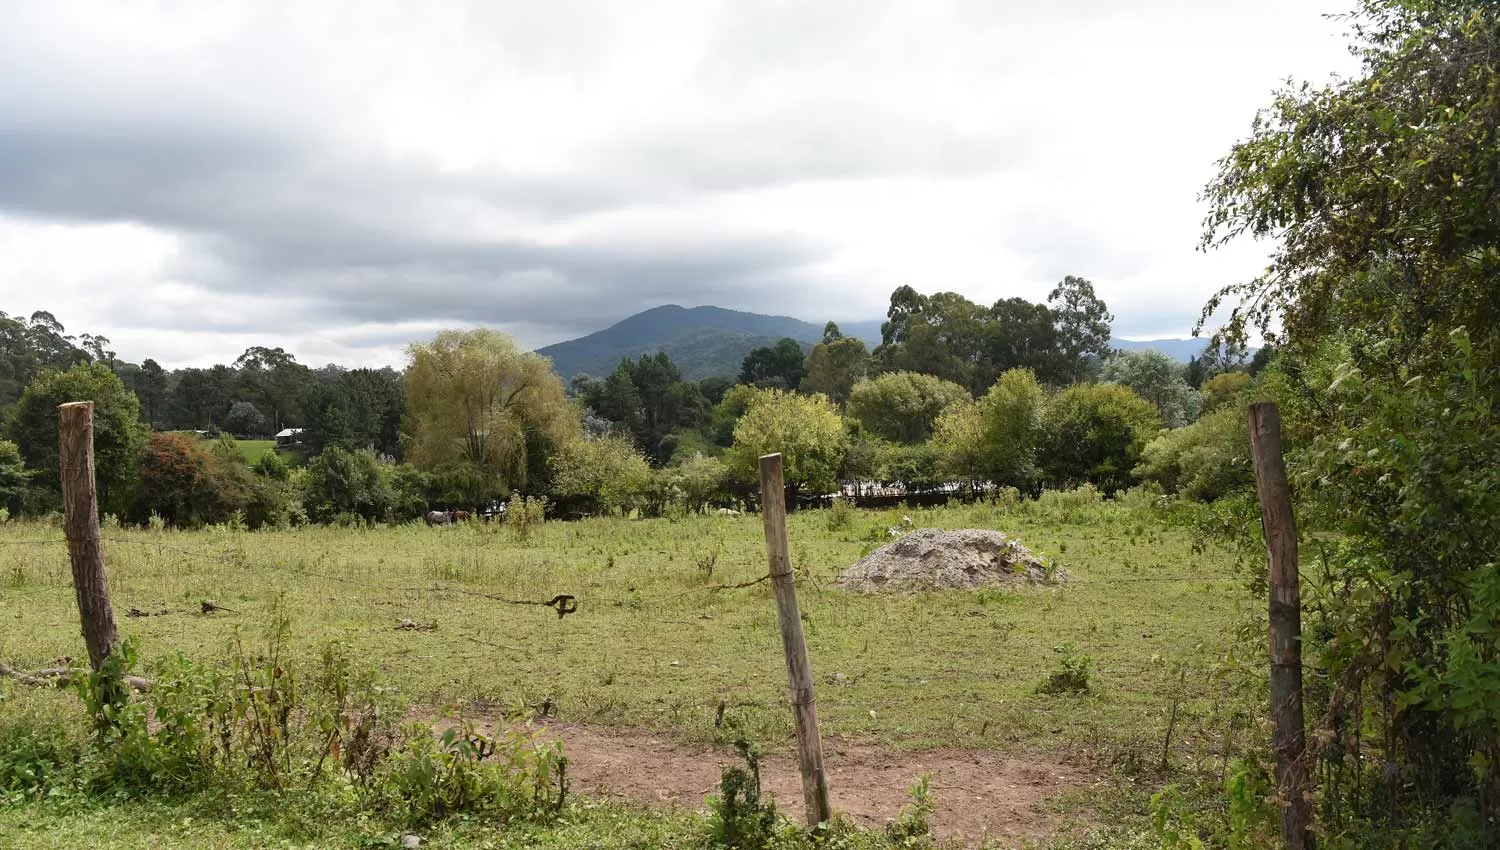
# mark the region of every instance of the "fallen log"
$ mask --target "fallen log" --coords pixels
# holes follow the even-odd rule
[[[0,662],[0,677],[11,677],[24,684],[39,687],[67,687],[87,675],[89,671],[79,668],[49,668],[31,673],[17,670]],[[135,676],[127,675],[122,678],[127,685],[137,692],[150,692],[153,687],[153,681]]]

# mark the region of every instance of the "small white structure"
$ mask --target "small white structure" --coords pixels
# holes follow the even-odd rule
[[[305,429],[297,428],[287,428],[278,432],[275,436],[276,447],[293,446],[301,443],[301,436]]]

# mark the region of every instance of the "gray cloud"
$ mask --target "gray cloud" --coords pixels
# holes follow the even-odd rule
[[[997,3],[649,4],[629,12],[589,2],[326,8],[204,2],[165,7],[164,12],[17,2],[0,10],[0,212],[23,234],[58,224],[77,239],[134,257],[116,295],[98,290],[112,275],[59,247],[20,265],[57,282],[41,289],[71,328],[116,333],[145,348],[154,332],[196,334],[203,347],[232,347],[259,333],[313,349],[386,355],[410,334],[440,324],[495,324],[536,345],[587,331],[659,303],[711,304],[842,320],[877,316],[895,284],[962,291],[979,300],[1042,292],[1064,273],[1084,273],[1120,304],[1121,328],[1176,325],[1208,293],[1196,270],[1163,261],[1164,252],[1191,251],[1191,197],[1161,212],[1140,209],[1144,174],[1181,153],[1144,147],[1143,128],[1104,127],[1080,134],[1079,113],[1121,122],[1119,62],[1150,45],[1076,64],[1117,39],[1110,28],[1130,24],[1111,3],[1080,0],[1017,11]],[[1230,22],[1272,16],[1254,7],[1182,20],[1187,0],[1153,0],[1136,14],[1184,27],[1163,37],[1157,50]],[[1162,306],[1129,290],[1171,267],[1175,298]],[[1177,195],[1201,175],[1207,152],[1188,179],[1152,177]],[[1008,174],[1018,180],[1010,194],[979,189]],[[1113,100],[1080,101],[1095,86]],[[1114,186],[1098,182],[1112,168],[1124,177]],[[191,351],[180,338],[163,350]]]

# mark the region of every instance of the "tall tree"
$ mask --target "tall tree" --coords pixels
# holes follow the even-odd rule
[[[301,403],[316,381],[316,377],[309,368],[297,362],[293,356],[280,347],[253,346],[245,351],[234,363],[248,399],[257,402],[267,413],[272,426],[276,430],[303,424]]]
[[[1060,344],[1057,320],[1052,310],[1044,304],[1036,304],[1019,297],[998,300],[990,309],[989,323],[985,337],[985,352],[988,363],[987,372],[993,372],[995,376],[1015,368],[1030,369],[1040,380],[1058,384],[1069,372]]]
[[[128,504],[139,451],[144,441],[145,429],[139,422],[139,401],[103,363],[80,363],[63,372],[47,370],[36,377],[22,395],[11,423],[9,437],[16,443],[33,475],[27,501],[29,510],[43,512],[61,507],[59,456],[59,405],[71,401],[94,401],[94,453],[100,512],[122,515]]]
[[[1110,327],[1113,317],[1102,300],[1098,298],[1090,281],[1069,274],[1049,294],[1048,301],[1054,315],[1062,360],[1059,377],[1068,380],[1081,380],[1109,354]]]
[[[861,339],[844,337],[835,323],[829,322],[825,328],[822,341],[813,347],[806,359],[800,390],[806,393],[821,393],[840,406],[847,402],[854,385],[868,375],[869,352]]]
[[[1161,351],[1118,351],[1105,364],[1100,375],[1101,382],[1118,384],[1129,388],[1153,404],[1166,427],[1175,428],[1184,426],[1196,418],[1202,407],[1203,401],[1201,394],[1188,385],[1185,368]]]
[[[774,345],[754,349],[743,361],[739,382],[765,388],[795,390],[799,387],[803,374],[804,354],[801,344],[791,338],[783,338]]]
[[[877,437],[894,442],[912,444],[923,442],[929,438],[938,415],[952,404],[971,399],[968,391],[962,386],[933,376],[910,372],[886,373],[858,384],[853,388],[847,409],[850,417],[859,422],[866,431]]]
[[[408,456],[417,467],[444,478],[475,505],[508,494],[514,489],[526,487],[538,453],[574,435],[580,425],[559,380],[544,357],[519,350],[507,335],[487,329],[441,331],[431,342],[412,344],[408,349],[410,363],[406,372],[406,404],[411,430]]]
[[[1500,625],[1500,603],[1494,553],[1500,551],[1496,475],[1500,460],[1500,203],[1500,5],[1460,0],[1361,0],[1349,21],[1362,71],[1326,85],[1287,87],[1257,119],[1251,136],[1232,148],[1206,192],[1211,208],[1203,241],[1210,247],[1245,234],[1274,237],[1275,249],[1264,275],[1227,288],[1205,306],[1200,328],[1227,300],[1232,306],[1223,336],[1245,339],[1254,329],[1278,348],[1277,360],[1259,376],[1269,385],[1286,385],[1278,400],[1287,414],[1292,479],[1318,483],[1300,491],[1298,520],[1340,541],[1320,561],[1321,586],[1342,588],[1308,611],[1306,664],[1331,686],[1310,713],[1339,729],[1368,729],[1374,752],[1323,747],[1317,773],[1337,779],[1321,788],[1324,809],[1346,818],[1351,833],[1372,836],[1366,846],[1453,846],[1490,837],[1500,798]],[[1382,695],[1382,709],[1370,711],[1369,694]]]

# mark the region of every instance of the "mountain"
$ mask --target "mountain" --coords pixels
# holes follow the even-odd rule
[[[1203,352],[1208,340],[1201,338],[1191,339],[1167,338],[1161,339],[1135,341],[1119,339],[1112,339],[1110,345],[1116,349],[1131,351],[1156,350],[1167,355],[1177,362],[1186,363]],[[1255,349],[1251,349],[1249,353],[1253,355]]]
[[[688,308],[667,304],[633,315],[610,327],[588,335],[537,349],[537,353],[550,358],[557,373],[566,380],[581,373],[600,378],[613,372],[622,358],[634,358],[663,351],[677,364],[685,379],[696,380],[712,376],[737,377],[745,357],[756,348],[775,344],[780,338],[791,337],[808,347],[821,340],[824,326],[785,316],[771,316],[711,307]],[[880,342],[880,321],[839,323],[844,335],[859,337],[872,347]]]

